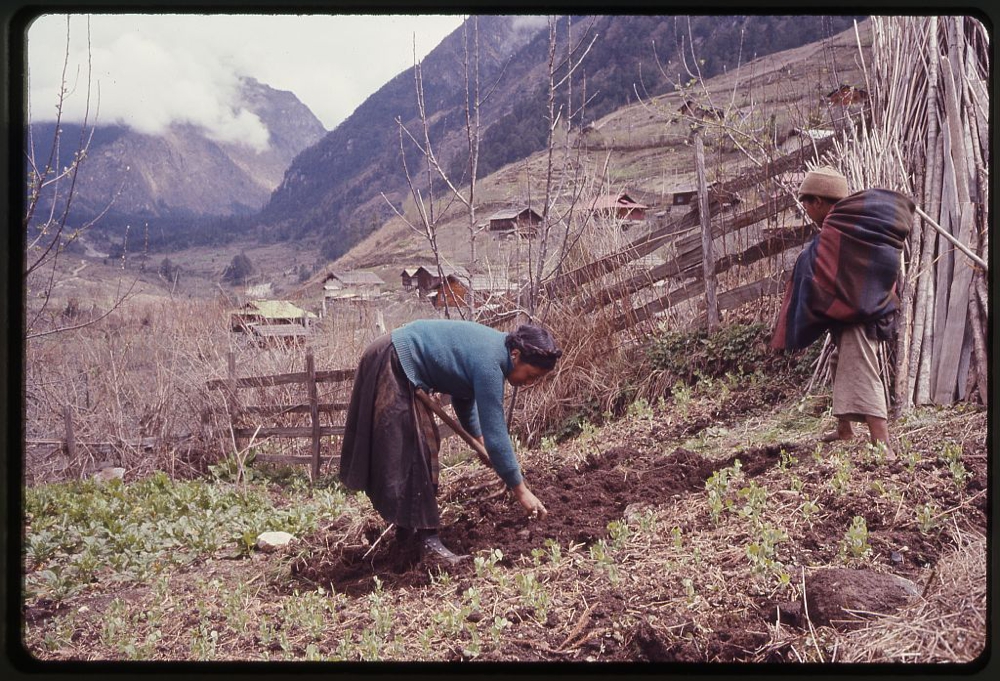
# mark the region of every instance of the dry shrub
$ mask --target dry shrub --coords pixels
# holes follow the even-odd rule
[[[124,467],[130,475],[141,475],[157,469],[179,475],[191,467],[198,455],[210,447],[202,416],[218,406],[204,388],[206,380],[226,364],[221,352],[227,341],[222,311],[214,302],[161,302],[128,302],[112,316],[84,328],[32,340],[26,343],[26,431],[28,440],[64,440],[66,431],[64,415],[68,408],[77,445],[74,460],[68,460],[61,448],[45,456],[26,459],[28,478],[43,481],[84,475],[105,463]]]
[[[208,381],[228,378],[230,354],[238,377],[273,375],[305,371],[305,345],[260,345],[245,334],[230,332],[231,302],[224,299],[188,301],[146,298],[129,300],[106,318],[84,328],[29,340],[25,346],[26,444],[25,470],[29,482],[48,482],[85,476],[105,463],[123,467],[130,479],[161,469],[174,477],[203,473],[208,465],[236,452],[225,391],[208,388]],[[372,304],[338,306],[315,325],[307,346],[314,352],[316,370],[353,368],[365,346],[381,333],[431,310],[428,305],[391,304],[384,309]],[[241,405],[268,406],[306,404],[307,392],[304,383],[238,390]],[[253,444],[276,454],[305,454],[305,440],[273,439]],[[349,383],[319,383],[320,402],[346,402],[349,397]],[[308,416],[285,414],[276,418],[254,417],[239,425],[306,425]],[[66,439],[65,410],[70,410],[76,446],[72,460],[61,443]]]
[[[633,400],[665,394],[664,375],[652,369],[640,344],[622,341],[622,335],[613,329],[610,316],[605,314],[581,315],[570,306],[553,305],[545,323],[551,330],[563,354],[551,376],[535,387],[518,392],[519,409],[516,427],[531,445],[546,433],[567,433],[584,418],[597,423],[606,412],[619,413]]]

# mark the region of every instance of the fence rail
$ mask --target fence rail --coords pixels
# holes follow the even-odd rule
[[[334,382],[345,383],[354,379],[355,370],[339,370],[317,371],[312,350],[306,349],[306,371],[264,376],[237,377],[235,356],[231,351],[228,355],[228,378],[207,381],[207,388],[224,391],[233,435],[238,451],[243,441],[264,438],[310,439],[310,456],[259,454],[256,459],[262,461],[298,464],[311,464],[312,478],[317,479],[323,462],[321,455],[322,438],[344,434],[344,424],[322,424],[319,416],[324,413],[329,417],[347,410],[348,404],[344,402],[319,403],[318,383]],[[239,389],[276,387],[287,385],[304,385],[307,393],[305,402],[293,404],[244,405],[239,396]],[[266,417],[276,420],[288,415],[308,415],[310,424],[297,426],[274,424],[245,425],[249,417]],[[337,458],[331,454],[327,460]]]

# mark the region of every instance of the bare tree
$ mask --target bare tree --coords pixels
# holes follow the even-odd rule
[[[70,19],[67,15],[66,48],[50,149],[47,158],[37,158],[32,127],[29,120],[25,156],[27,184],[27,200],[22,225],[27,238],[23,274],[28,298],[42,300],[28,315],[24,338],[29,339],[81,328],[103,319],[122,304],[133,291],[137,278],[125,287],[120,279],[113,304],[101,315],[79,323],[59,324],[42,329],[42,321],[50,311],[52,295],[60,276],[60,259],[70,246],[105,215],[121,191],[121,185],[98,215],[77,226],[70,225],[71,210],[77,194],[81,168],[86,160],[93,134],[93,128],[90,123],[92,70],[89,18],[87,26],[87,63],[85,105],[79,136],[68,165],[62,165],[61,147],[64,143],[62,125],[66,100],[70,94],[68,74],[70,59]]]
[[[571,17],[566,18],[565,55],[559,55],[558,18],[550,16],[547,68],[546,119],[548,125],[544,169],[544,195],[540,197],[542,221],[537,240],[537,252],[529,246],[528,252],[529,278],[525,303],[528,318],[536,316],[541,301],[539,295],[545,279],[557,273],[582,229],[572,230],[574,212],[586,184],[579,175],[580,164],[572,162],[571,139],[574,123],[582,118],[587,101],[585,87],[580,107],[573,110],[573,93],[574,77],[598,37],[592,30],[593,22],[584,32],[580,39],[574,43]],[[557,226],[564,229],[559,251],[550,261],[549,247]],[[556,201],[563,198],[561,210],[556,208]],[[562,155],[557,155],[560,139],[562,140]],[[565,104],[560,104],[561,92],[565,92]]]
[[[419,224],[415,224],[400,210],[395,207],[383,193],[383,197],[397,215],[412,229],[425,237],[431,250],[438,277],[443,289],[447,282],[442,264],[442,256],[437,240],[438,222],[443,211],[436,211],[433,176],[435,167],[441,168],[434,155],[425,105],[421,65],[415,59],[414,73],[417,102],[422,131],[422,139],[416,138],[406,127],[400,117],[396,118],[399,140],[401,162],[410,192],[416,208]],[[426,197],[419,187],[406,161],[406,149],[405,142],[407,138],[418,148],[424,161],[425,187]],[[444,295],[445,315],[449,317],[448,295]]]
[[[420,130],[416,135],[397,116],[401,160],[409,189],[417,210],[419,224],[415,225],[382,194],[394,212],[412,229],[427,238],[443,289],[448,285],[442,265],[442,255],[437,242],[438,220],[456,200],[465,206],[472,262],[477,261],[476,238],[480,230],[476,218],[476,184],[478,169],[481,128],[481,107],[499,82],[499,78],[484,98],[481,93],[478,18],[472,17],[472,43],[470,51],[469,20],[463,22],[463,60],[465,99],[464,105],[467,146],[467,155],[462,178],[457,180],[450,177],[439,159],[430,135],[430,125],[425,102],[422,64],[416,60],[414,45],[414,77]],[[425,197],[406,162],[406,139],[417,148],[423,161]],[[434,187],[437,178],[448,188],[448,201],[439,209],[435,204]],[[449,316],[448,295],[445,299],[445,315]]]

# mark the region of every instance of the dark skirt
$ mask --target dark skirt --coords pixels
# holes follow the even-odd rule
[[[429,529],[438,527],[440,520],[436,498],[440,437],[436,423],[429,409],[415,398],[414,387],[404,373],[389,334],[385,334],[370,344],[363,353],[356,372],[346,423],[341,453],[340,480],[350,489],[365,491],[375,509],[386,521],[399,527]]]

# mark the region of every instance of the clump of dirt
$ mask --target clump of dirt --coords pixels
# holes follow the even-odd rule
[[[664,457],[658,453],[644,453],[628,447],[616,447],[599,454],[590,454],[583,462],[565,465],[554,471],[525,471],[532,490],[549,511],[544,519],[528,521],[523,510],[508,493],[498,497],[482,492],[483,497],[454,495],[461,512],[439,529],[443,543],[458,554],[472,554],[485,549],[499,549],[504,555],[500,565],[511,565],[513,560],[543,546],[548,538],[564,546],[573,543],[588,545],[606,536],[608,523],[621,517],[629,505],[639,502],[653,506],[667,502],[675,496],[702,488],[718,465],[691,451],[680,448]],[[428,567],[410,550],[401,550],[392,531],[383,534],[377,526],[366,530],[364,541],[346,547],[334,539],[344,529],[333,526],[309,541],[315,548],[334,546],[330,549],[305,552],[293,565],[293,574],[354,597],[374,590],[376,575],[385,589],[429,584]],[[459,577],[472,569],[470,560],[448,569]],[[749,453],[742,457],[751,462],[767,453]]]
[[[740,460],[742,472],[749,477],[754,477],[760,475],[780,461],[781,454],[793,455],[800,452],[804,449],[802,445],[795,443],[778,443],[744,449],[736,452],[725,461],[721,467],[733,466],[736,460]]]

